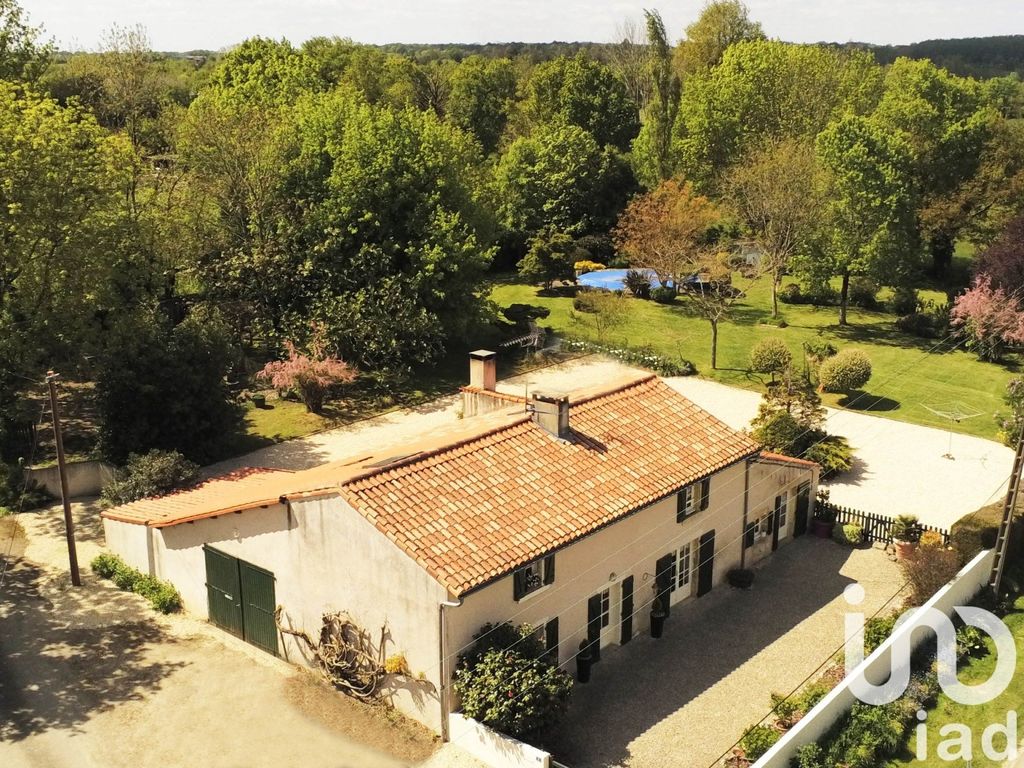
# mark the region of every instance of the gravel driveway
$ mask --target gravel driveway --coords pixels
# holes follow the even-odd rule
[[[870,615],[892,598],[899,582],[896,565],[879,549],[853,550],[830,541],[804,537],[782,548],[758,569],[755,584],[748,592],[721,586],[703,598],[674,608],[661,640],[642,637],[603,656],[589,684],[577,686],[569,714],[552,746],[556,759],[574,768],[625,766],[629,768],[706,768],[733,746],[742,733],[771,709],[770,692],[790,693],[841,647],[845,614],[848,607],[842,595],[847,584],[859,582],[867,593],[861,608]]]

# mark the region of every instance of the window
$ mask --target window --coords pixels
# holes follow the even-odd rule
[[[779,527],[781,531],[785,532],[788,521],[788,492],[784,492],[777,497],[776,498],[776,510],[779,520]]]
[[[745,548],[749,548],[757,542],[771,535],[774,515],[773,511],[768,513],[752,521],[748,522],[745,532],[744,539],[744,544]]]
[[[555,574],[555,556],[551,555],[547,557],[520,568],[514,572],[514,599],[518,601],[527,596],[554,582]]]
[[[684,488],[677,494],[677,522],[682,522],[696,512],[705,510],[709,507],[710,487],[710,477]]]
[[[773,513],[767,513],[758,520],[757,531],[757,539],[764,539],[772,534]]]
[[[600,625],[602,629],[608,627],[610,622],[610,590],[606,590],[601,594],[600,621]]]
[[[689,543],[679,550],[677,557],[677,571],[676,588],[683,589],[690,585],[691,573],[691,562],[692,548]]]

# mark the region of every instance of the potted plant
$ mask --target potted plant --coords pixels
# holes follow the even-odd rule
[[[663,604],[661,598],[656,598],[652,603],[650,619],[651,619],[651,636],[656,639],[661,637],[663,633],[665,621],[667,617],[667,613]]]
[[[922,530],[917,517],[913,515],[899,515],[893,521],[890,528],[890,532],[895,548],[897,559],[903,560],[912,553],[921,537]]]
[[[812,523],[812,529],[815,537],[827,539],[832,537],[836,522],[836,510],[829,502],[829,490],[823,489],[818,492],[815,507],[814,517]]]
[[[256,392],[251,395],[250,399],[256,409],[257,408],[262,409],[266,407],[266,395],[261,392]]]
[[[734,568],[728,572],[727,577],[728,583],[734,588],[746,590],[750,588],[754,581],[755,575],[752,570],[743,568]]]
[[[578,652],[576,656],[577,678],[580,683],[586,683],[590,680],[593,657],[590,643],[585,640],[580,643]]]

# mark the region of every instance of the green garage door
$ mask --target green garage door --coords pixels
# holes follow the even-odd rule
[[[275,655],[278,653],[276,624],[274,620],[275,598],[274,575],[270,572],[205,545],[209,616],[211,621],[218,626]]]

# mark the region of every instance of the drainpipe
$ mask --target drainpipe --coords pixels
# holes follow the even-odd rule
[[[746,542],[746,536],[748,521],[749,493],[749,472],[751,460],[747,459],[744,463],[744,489],[743,512],[742,524],[741,547],[741,560],[740,567],[745,568],[746,553],[747,549]]]
[[[442,743],[450,742],[449,722],[450,706],[449,707],[451,675],[448,666],[446,608],[458,608],[464,603],[461,598],[455,601],[444,601],[439,604],[439,658],[440,680],[441,733]]]

